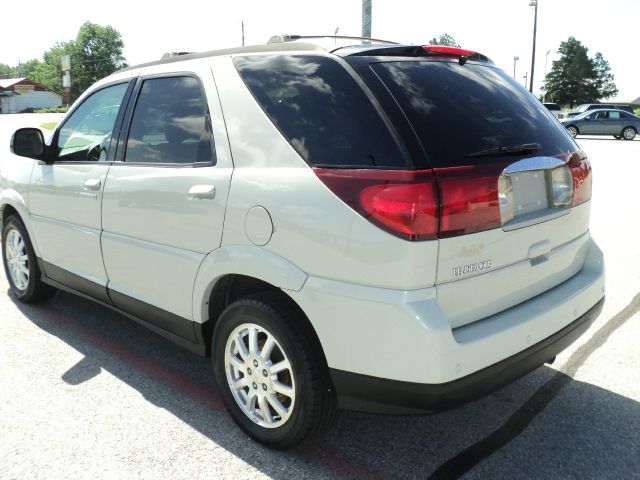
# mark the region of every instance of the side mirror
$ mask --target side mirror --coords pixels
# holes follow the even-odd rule
[[[40,160],[44,158],[45,145],[44,138],[41,130],[34,128],[22,128],[17,130],[16,130],[11,139],[10,150],[16,155]]]

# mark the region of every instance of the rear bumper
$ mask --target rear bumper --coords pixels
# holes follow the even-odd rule
[[[488,394],[510,383],[549,361],[566,348],[585,332],[599,315],[604,305],[604,296],[598,303],[576,320],[546,339],[510,357],[474,373],[450,382],[438,384],[424,384],[398,381],[331,369],[331,374],[338,397],[339,408],[375,413],[394,414],[416,414],[450,409]]]

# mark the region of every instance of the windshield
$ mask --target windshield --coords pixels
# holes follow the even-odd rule
[[[419,139],[433,167],[446,167],[496,161],[487,155],[468,157],[474,153],[500,148],[500,155],[518,157],[534,154],[531,148],[514,148],[534,144],[539,146],[535,154],[541,156],[554,156],[577,150],[576,146],[556,119],[537,99],[501,70],[492,66],[470,63],[461,66],[458,62],[409,60],[375,63],[370,66],[386,86],[406,115]]]

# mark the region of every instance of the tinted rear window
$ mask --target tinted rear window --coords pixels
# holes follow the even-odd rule
[[[394,61],[373,64],[371,68],[387,87],[407,117],[420,140],[433,167],[443,167],[495,162],[495,157],[467,158],[469,154],[495,148],[535,143],[541,144],[537,156],[551,156],[577,150],[575,145],[564,129],[538,100],[501,70],[493,67],[469,63],[461,66],[458,62],[438,61]]]
[[[356,80],[336,60],[326,57],[302,55],[241,56],[234,59],[234,63],[245,83],[268,116],[303,159],[313,166],[379,167],[400,168],[409,166],[407,158],[382,117]]]

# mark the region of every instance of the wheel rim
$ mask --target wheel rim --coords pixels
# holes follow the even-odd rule
[[[571,127],[567,129],[572,137],[576,137],[577,133],[577,130],[575,128]]]
[[[10,229],[6,237],[5,245],[7,265],[11,279],[16,288],[20,290],[27,290],[29,283],[29,263],[26,245],[20,233],[17,229]]]
[[[627,139],[633,139],[635,136],[635,132],[631,129],[626,129],[623,133],[624,138]]]
[[[291,364],[284,350],[274,336],[264,328],[255,324],[243,324],[236,328],[228,338],[225,350],[225,366],[227,381],[234,399],[245,415],[258,425],[268,428],[276,428],[284,424],[290,417],[296,402],[294,374]]]

